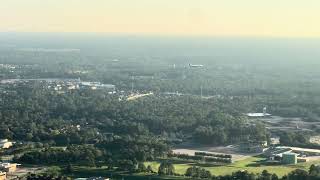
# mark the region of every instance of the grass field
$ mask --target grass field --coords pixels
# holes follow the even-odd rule
[[[161,176],[156,175],[158,174],[144,173],[137,173],[129,174],[128,172],[124,171],[123,172],[119,171],[111,171],[106,168],[108,167],[98,167],[100,168],[95,167],[79,166],[75,166],[73,171],[71,174],[67,174],[73,178],[86,177],[110,177],[113,179],[118,179],[137,180],[151,179],[154,180],[178,180],[185,179],[185,177]]]
[[[223,175],[230,174],[233,172],[241,170],[247,170],[250,172],[256,173],[260,173],[264,170],[267,170],[268,172],[277,174],[279,176],[283,176],[296,169],[301,169],[308,170],[311,165],[311,164],[315,164],[320,163],[320,161],[316,161],[304,163],[300,163],[295,165],[262,165],[262,163],[261,162],[265,160],[265,158],[259,157],[251,157],[228,165],[222,166],[213,166],[197,164],[197,166],[201,166],[206,169],[210,171],[212,174],[217,176],[219,175]],[[186,163],[180,162],[182,163],[174,163],[176,173],[183,174],[186,172],[186,169],[196,164],[191,163]],[[159,162],[145,162],[146,166],[150,164],[154,171],[157,171],[159,166]]]
[[[311,165],[320,163],[320,161],[315,161],[304,163],[300,163],[296,165],[264,165],[265,158],[261,157],[249,157],[251,158],[244,159],[231,164],[221,166],[210,164],[197,164],[185,161],[179,160],[174,160],[175,172],[182,175],[186,172],[187,168],[188,168],[194,165],[202,167],[210,171],[214,176],[231,174],[233,172],[241,170],[247,170],[253,173],[261,173],[264,169],[271,173],[274,173],[281,177],[296,169],[301,169],[308,170]],[[127,172],[113,171],[108,170],[106,166],[100,167],[92,167],[77,165],[75,165],[73,171],[70,175],[74,178],[79,177],[100,177],[98,176],[107,177],[111,177],[117,179],[121,179],[123,178],[132,180],[149,179],[161,180],[164,179],[173,179],[177,180],[182,179],[186,179],[186,177],[180,176],[181,177],[163,176],[158,176],[157,174],[147,173],[135,173],[131,174]],[[151,162],[145,162],[146,166],[150,165],[152,167],[153,171],[157,172],[161,161],[153,161]]]

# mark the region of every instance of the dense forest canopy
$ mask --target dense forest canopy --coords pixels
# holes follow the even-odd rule
[[[120,170],[132,170],[139,166],[141,171],[152,171],[140,163],[166,157],[172,148],[182,143],[212,146],[217,146],[252,142],[269,141],[271,136],[264,123],[247,118],[246,113],[253,112],[261,112],[265,106],[272,115],[287,117],[298,117],[307,122],[320,122],[320,100],[317,95],[320,89],[320,76],[318,72],[320,52],[320,42],[314,40],[296,39],[274,39],[216,38],[206,39],[158,37],[118,36],[97,36],[93,34],[80,35],[54,34],[0,34],[2,41],[0,48],[0,110],[0,139],[7,138],[27,146],[19,147],[14,151],[20,152],[25,147],[27,153],[14,157],[17,161],[34,164],[48,164],[81,162],[94,166],[105,163],[111,168],[115,166]],[[116,87],[112,92],[102,89],[81,88],[57,90],[50,88],[59,85],[42,80],[46,78],[112,84]],[[309,133],[278,132],[282,145],[294,145],[308,147],[314,147],[309,142],[309,136],[319,133],[320,129],[315,125]],[[205,170],[194,167],[187,171],[188,176],[211,176]],[[162,163],[159,173],[172,175],[175,171],[169,163]],[[151,95],[133,100],[125,100],[133,93],[151,93]],[[34,79],[28,82],[6,83],[6,79]],[[39,151],[27,151],[35,148]],[[191,65],[204,65],[198,67]]]
[[[37,83],[13,87],[1,87],[10,93],[4,93],[1,100],[3,108],[2,116],[6,125],[13,119],[22,119],[26,121],[27,126],[34,126],[38,123],[48,127],[29,128],[30,137],[35,134],[32,130],[40,131],[44,128],[58,129],[63,127],[51,128],[53,123],[63,121],[70,126],[79,124],[83,126],[87,123],[111,133],[119,133],[115,127],[127,126],[128,132],[132,129],[131,123],[143,132],[183,138],[221,134],[218,144],[243,140],[250,135],[231,135],[236,127],[245,128],[246,120],[243,114],[249,112],[260,112],[265,105],[272,114],[291,117],[303,117],[307,120],[318,121],[320,114],[318,106],[320,99],[316,96],[320,88],[318,84],[320,78],[317,72],[319,63],[317,59],[320,55],[318,49],[319,42],[315,40],[301,39],[190,38],[119,36],[98,36],[94,34],[28,34],[0,33],[3,40],[1,47],[0,63],[16,65],[16,69],[0,68],[1,79],[22,78],[79,78],[84,81],[96,81],[116,85],[118,91],[130,92],[131,90],[143,92],[153,91],[157,95],[134,102],[118,102],[117,95],[111,95],[101,92],[80,91],[57,94],[45,90],[46,84]],[[188,96],[174,97],[167,98],[162,94],[167,92],[177,92]],[[203,64],[204,68],[190,68],[188,64]],[[204,99],[198,98],[201,95],[208,98]],[[65,126],[60,123],[54,123],[58,126]],[[14,135],[7,133],[9,137]]]

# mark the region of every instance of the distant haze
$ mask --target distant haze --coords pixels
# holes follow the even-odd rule
[[[5,32],[87,32],[141,34],[183,35],[188,36],[198,35],[213,36],[247,36],[280,37],[320,37],[320,26],[319,22],[320,16],[319,10],[320,6],[320,0],[258,0],[1,0],[0,13],[0,31]]]
[[[95,57],[100,56],[118,59],[118,58],[143,60],[152,61],[156,59],[178,61],[184,64],[195,62],[213,62],[220,61],[225,63],[232,62],[256,64],[263,64],[268,66],[274,64],[269,68],[275,68],[281,65],[288,66],[302,64],[312,66],[317,69],[320,64],[320,38],[311,39],[307,38],[216,38],[157,36],[143,36],[103,35],[91,33],[17,33],[0,33],[1,44],[0,49],[2,48],[20,51],[49,52],[66,52],[91,54]]]

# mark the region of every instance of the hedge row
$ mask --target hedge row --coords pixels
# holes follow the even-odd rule
[[[212,162],[217,162],[228,163],[232,163],[232,159],[230,158],[213,157],[209,157],[201,156],[199,155],[191,156],[187,154],[169,154],[169,157],[175,157],[180,159],[189,160],[199,161]]]
[[[216,154],[204,152],[195,152],[195,155],[198,156],[208,156],[212,157],[227,158],[232,159],[232,155],[226,154]]]

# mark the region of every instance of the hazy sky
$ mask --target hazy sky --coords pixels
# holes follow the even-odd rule
[[[268,36],[301,37],[320,37],[320,0],[1,0],[0,7],[0,31],[46,32],[93,32],[145,34],[192,35],[233,36]]]

